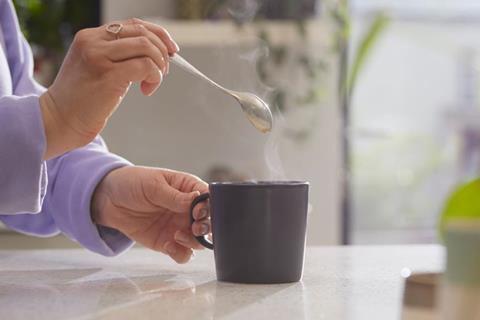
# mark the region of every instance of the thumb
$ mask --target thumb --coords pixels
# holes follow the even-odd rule
[[[163,206],[169,210],[175,212],[179,213],[184,212],[188,212],[193,201],[195,197],[200,195],[200,191],[195,191],[187,193],[182,192],[166,184],[163,189],[164,197],[164,201]]]

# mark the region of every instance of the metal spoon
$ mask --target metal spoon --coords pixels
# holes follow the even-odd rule
[[[272,114],[267,104],[257,96],[251,93],[234,91],[227,89],[210,79],[178,54],[173,55],[169,60],[184,70],[197,77],[208,82],[208,83],[233,97],[238,101],[250,122],[252,123],[255,128],[264,133],[271,131],[273,122]]]

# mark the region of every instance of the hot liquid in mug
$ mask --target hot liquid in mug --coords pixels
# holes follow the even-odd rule
[[[202,245],[214,251],[217,279],[221,281],[244,283],[282,283],[299,281],[302,277],[305,247],[309,182],[293,181],[269,182],[210,183],[209,188],[209,193],[198,196],[192,203],[190,213],[191,220],[193,224],[193,209],[199,203],[209,198],[213,239],[213,243],[209,242],[204,236],[196,238]]]

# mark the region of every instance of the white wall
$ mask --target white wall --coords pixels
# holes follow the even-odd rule
[[[106,22],[125,19],[133,17],[152,16],[173,17],[175,14],[175,7],[174,2],[167,0],[102,0],[102,18],[104,22]]]

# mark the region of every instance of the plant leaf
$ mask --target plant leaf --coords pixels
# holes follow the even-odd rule
[[[357,50],[347,78],[346,88],[344,88],[349,98],[350,99],[353,94],[353,91],[357,77],[360,72],[364,66],[367,59],[370,53],[380,37],[383,32],[389,24],[390,20],[385,14],[381,13],[376,16],[374,20],[363,37]]]

